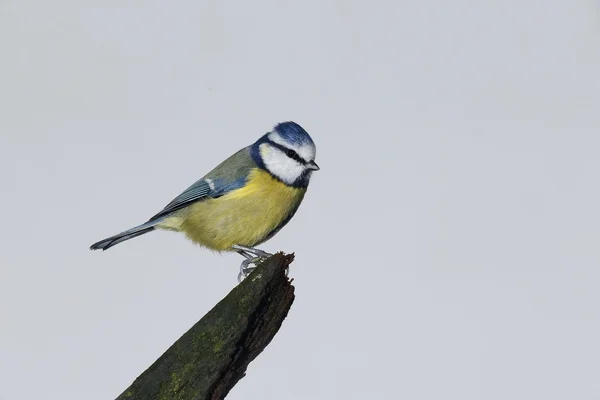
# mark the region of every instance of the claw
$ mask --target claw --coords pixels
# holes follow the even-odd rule
[[[254,257],[256,258],[248,259],[250,258],[243,260],[240,267],[240,271],[238,274],[238,282],[240,282],[248,276],[256,267],[258,262],[264,260],[260,257]],[[250,264],[254,264],[253,268],[252,266],[251,268]]]

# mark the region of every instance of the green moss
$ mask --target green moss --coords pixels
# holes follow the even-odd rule
[[[169,387],[170,385],[170,391],[176,392],[179,390],[181,381],[177,376],[176,372],[173,372],[171,375],[171,381]]]

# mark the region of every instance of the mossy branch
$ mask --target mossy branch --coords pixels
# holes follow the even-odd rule
[[[294,256],[278,253],[267,259],[176,342],[156,361],[131,384],[116,400],[140,400],[161,399],[178,400],[223,399],[238,381],[244,377],[248,364],[262,352],[278,331],[294,300],[294,288],[285,274],[285,270],[293,260]]]

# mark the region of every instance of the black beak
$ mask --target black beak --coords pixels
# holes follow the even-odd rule
[[[321,169],[320,168],[314,161],[310,161],[306,163],[307,168],[313,171],[317,171]]]

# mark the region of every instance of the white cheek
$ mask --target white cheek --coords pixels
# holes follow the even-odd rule
[[[278,149],[268,148],[261,148],[261,154],[266,167],[271,173],[286,183],[291,185],[301,176],[304,170],[304,166],[296,161],[291,159]]]

